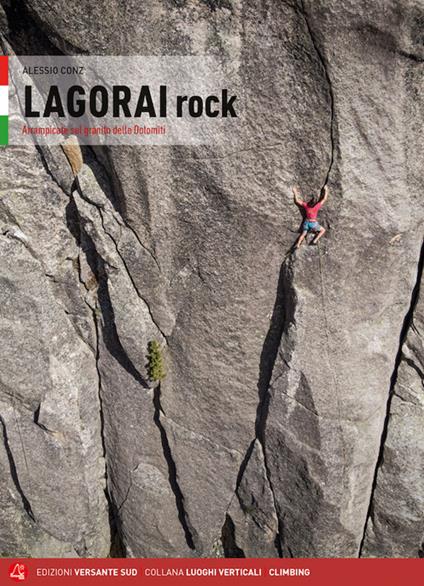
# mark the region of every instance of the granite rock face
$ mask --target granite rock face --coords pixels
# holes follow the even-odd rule
[[[2,182],[0,209],[0,299],[0,327],[2,343],[2,360],[0,379],[1,473],[0,496],[1,501],[0,550],[2,555],[37,556],[105,556],[110,550],[110,535],[100,415],[99,375],[96,365],[96,335],[91,312],[85,301],[85,291],[76,272],[79,251],[67,224],[68,197],[47,174],[37,150],[30,148],[13,147],[0,151]]]
[[[401,346],[394,384],[389,406],[384,441],[381,448],[381,457],[376,476],[375,485],[363,548],[363,555],[371,557],[423,557],[424,520],[423,518],[424,498],[422,479],[424,467],[423,448],[424,410],[423,393],[423,346],[422,335],[424,323],[424,301],[421,281],[417,283],[414,299],[414,304],[411,308],[409,326],[405,332],[406,338]]]
[[[213,54],[234,65],[233,85],[245,97],[243,122],[235,142],[222,146],[82,149],[83,164],[75,181],[63,149],[8,148],[1,151],[0,235],[0,422],[1,426],[0,545],[2,555],[157,556],[292,556],[296,557],[421,556],[424,528],[422,433],[423,408],[420,281],[422,234],[422,63],[424,55],[419,25],[424,8],[413,0],[376,2],[214,0],[190,2],[54,2],[34,0],[3,2],[3,48],[18,54],[62,53],[168,55]],[[318,190],[328,181],[331,196],[320,217],[328,232],[319,245],[288,254],[302,217],[292,202],[291,186],[297,182],[305,194]],[[156,338],[163,347],[168,377],[153,389],[146,372],[147,343]]]

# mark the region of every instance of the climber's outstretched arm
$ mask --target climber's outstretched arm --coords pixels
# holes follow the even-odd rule
[[[323,195],[320,201],[321,201],[322,204],[324,204],[328,198],[329,192],[328,186],[326,184],[323,189]]]
[[[292,189],[295,204],[299,205],[300,207],[303,203],[303,202],[300,196],[301,196],[299,188],[296,186],[295,185]]]

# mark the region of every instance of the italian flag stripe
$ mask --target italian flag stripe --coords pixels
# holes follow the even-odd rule
[[[4,146],[8,144],[8,127],[9,123],[8,116],[8,56],[0,56],[0,145]]]

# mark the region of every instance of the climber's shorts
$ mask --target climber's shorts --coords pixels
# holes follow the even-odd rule
[[[312,221],[306,220],[303,224],[303,231],[308,231],[306,232],[312,231],[317,232],[321,230],[321,228],[320,224],[316,221]]]

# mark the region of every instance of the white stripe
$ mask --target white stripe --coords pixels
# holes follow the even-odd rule
[[[0,115],[8,115],[8,93],[9,87],[7,86],[0,86]]]

